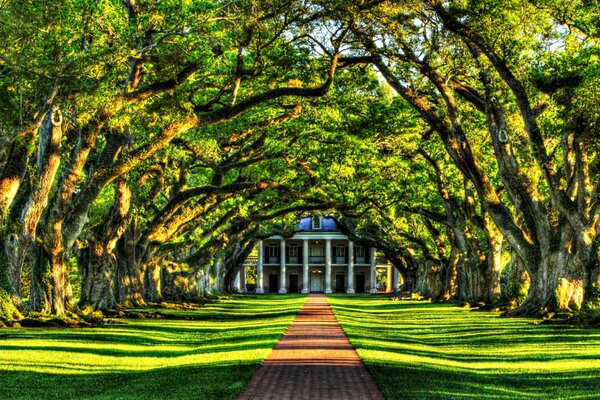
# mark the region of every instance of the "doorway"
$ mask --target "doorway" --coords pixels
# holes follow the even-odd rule
[[[315,270],[317,271],[312,271],[310,279],[310,291],[313,292],[323,292],[324,290],[324,274],[322,270]]]
[[[270,274],[269,277],[269,292],[273,293],[277,293],[279,290],[279,275],[277,274]]]
[[[345,286],[345,275],[343,274],[336,274],[335,279],[335,291],[339,293],[344,292]]]
[[[293,274],[289,276],[289,292],[291,293],[295,293],[299,292],[299,288],[298,281],[299,281],[298,276],[297,274]]]
[[[356,275],[356,292],[359,293],[364,293],[365,291],[365,275]]]

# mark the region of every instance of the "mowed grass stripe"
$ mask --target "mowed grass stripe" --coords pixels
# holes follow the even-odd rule
[[[281,296],[275,295],[235,297],[192,311],[185,311],[160,309],[160,313],[167,313],[192,319],[161,319],[125,320],[126,325],[110,325],[104,328],[86,329],[45,329],[37,328],[0,330],[0,399],[145,399],[235,399],[269,352],[280,339],[307,297],[296,295]]]
[[[478,312],[451,305],[412,301],[394,301],[382,296],[360,296],[330,295],[328,299],[341,325],[387,399],[512,399],[585,398],[592,399],[600,397],[600,331],[553,325],[534,325],[530,319],[512,319],[500,318],[498,313]]]

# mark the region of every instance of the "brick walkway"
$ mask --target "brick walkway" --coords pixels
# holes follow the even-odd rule
[[[314,400],[324,399],[363,400],[383,400],[384,398],[341,328],[323,294],[311,294],[285,334],[250,381],[238,400],[270,399],[285,400],[309,399]]]

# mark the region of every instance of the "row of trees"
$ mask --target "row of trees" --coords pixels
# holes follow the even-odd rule
[[[162,300],[165,296],[199,299],[209,290],[226,291],[256,239],[276,233],[292,234],[296,217],[305,212],[335,213],[346,233],[379,248],[401,272],[407,289],[437,299],[520,304],[514,314],[535,314],[543,310],[593,308],[598,307],[600,278],[598,223],[600,213],[597,148],[598,10],[597,4],[578,0],[558,9],[552,1],[393,2],[383,1],[347,2],[263,1],[158,3],[72,0],[56,6],[12,0],[1,3],[0,88],[0,318],[18,318],[25,309],[60,315],[75,309],[74,298],[97,309]]]

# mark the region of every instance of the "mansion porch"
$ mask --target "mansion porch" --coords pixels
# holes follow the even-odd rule
[[[357,245],[339,232],[301,232],[286,240],[277,236],[264,240],[258,241],[255,257],[249,257],[243,270],[247,268],[255,269],[256,280],[255,293],[309,293],[313,292],[336,293],[376,293],[381,290],[392,291],[396,289],[398,284],[398,271],[388,263],[377,263],[376,249]],[[236,280],[236,286],[239,291],[246,292],[245,272],[241,272]],[[386,283],[379,289],[376,278],[378,270],[385,270],[387,274]]]

